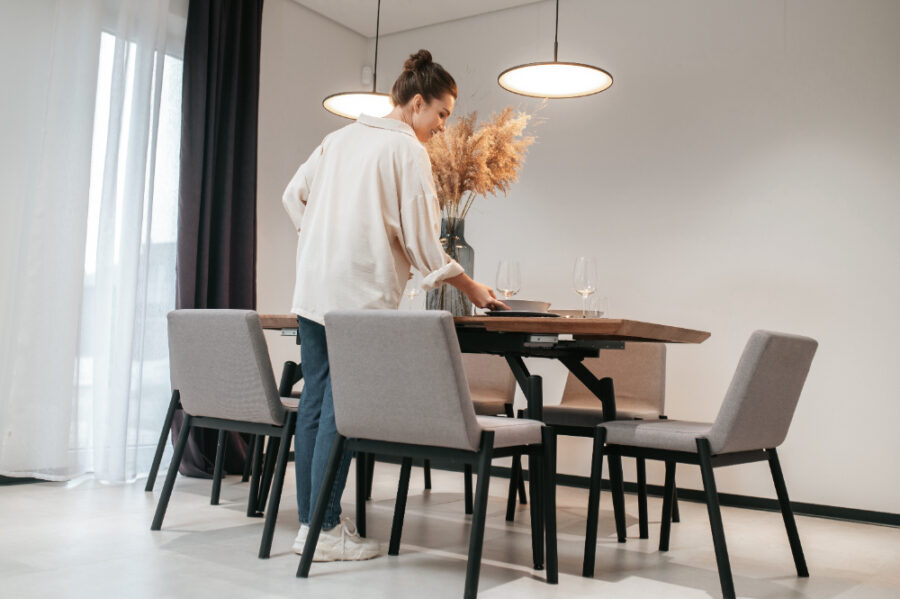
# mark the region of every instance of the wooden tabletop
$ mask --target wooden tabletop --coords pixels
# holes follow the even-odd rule
[[[457,326],[480,328],[493,332],[515,332],[539,334],[572,334],[574,338],[632,341],[654,341],[672,343],[701,343],[711,336],[709,332],[653,323],[623,319],[593,318],[573,318],[473,316],[453,318]],[[282,315],[260,314],[260,321],[264,329],[297,329],[297,318],[292,314]]]

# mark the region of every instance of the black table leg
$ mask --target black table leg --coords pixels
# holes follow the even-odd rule
[[[582,363],[582,359],[569,357],[559,359],[569,370],[581,382],[601,401],[604,421],[616,420],[616,411],[614,390],[612,378],[606,377],[599,379]]]

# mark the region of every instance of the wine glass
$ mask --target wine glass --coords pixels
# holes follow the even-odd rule
[[[520,290],[521,284],[521,278],[519,264],[517,261],[501,260],[498,266],[496,278],[496,288],[505,299],[511,298]]]
[[[586,318],[587,298],[597,290],[598,279],[595,259],[591,257],[586,257],[582,256],[577,258],[573,270],[573,285],[574,289],[582,298],[582,318]]]

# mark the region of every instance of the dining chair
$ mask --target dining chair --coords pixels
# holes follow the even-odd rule
[[[145,486],[145,491],[149,492],[153,490],[164,452],[171,434],[172,422],[176,411],[181,409],[178,390],[172,392],[170,400],[157,443],[157,446]],[[302,379],[302,369],[300,364],[290,361],[286,361],[283,366],[279,391],[282,397],[293,397],[299,400],[301,391],[293,391],[293,387]],[[241,482],[248,482],[253,456],[257,451],[262,454],[262,446],[257,446],[257,436],[252,434],[248,447],[248,454]]]
[[[169,355],[172,387],[176,392],[185,415],[150,530],[161,529],[189,432],[195,427],[219,430],[219,443],[216,460],[213,496],[218,500],[223,454],[225,430],[280,438],[259,553],[260,559],[269,557],[281,494],[290,444],[296,420],[296,399],[281,397],[275,382],[267,348],[257,312],[244,310],[176,310],[168,314]],[[256,498],[259,475],[259,460],[254,459],[250,496]]]
[[[598,357],[585,359],[582,364],[595,376],[611,379],[614,388],[616,407],[616,419],[657,420],[665,416],[666,345],[661,343],[641,342],[628,342],[623,349],[601,349]],[[554,427],[556,434],[585,437],[593,437],[596,425],[605,421],[601,402],[571,371],[567,378],[560,404],[543,406],[543,422]],[[646,465],[644,458],[636,459],[639,523],[639,537],[645,539],[649,537],[647,498]],[[673,509],[673,520],[678,522],[677,499]],[[619,540],[624,542],[625,533],[624,526],[618,533]]]
[[[595,431],[583,576],[593,576],[603,454],[614,457],[625,456],[662,460],[667,464],[663,503],[663,514],[659,546],[660,551],[668,551],[670,526],[669,518],[675,486],[674,469],[667,466],[674,462],[700,465],[722,593],[725,598],[736,597],[728,555],[713,468],[760,461],[768,461],[798,576],[807,578],[808,572],[776,449],[785,439],[818,344],[812,338],[766,331],[755,331],[748,340],[715,421],[711,424],[672,420],[619,420],[599,424]],[[624,510],[615,505],[615,519],[624,521]],[[622,485],[620,477],[612,485]]]
[[[397,556],[399,550],[413,456],[475,466],[477,483],[470,535],[464,597],[477,596],[492,459],[526,451],[534,480],[555,478],[555,439],[550,428],[535,420],[476,415],[469,391],[452,315],[442,311],[407,312],[368,310],[330,312],[325,315],[325,321],[337,433],[296,576],[307,578],[331,491],[344,450],[401,457],[401,470],[388,553]],[[541,490],[539,501],[532,492],[532,550],[535,569],[543,569],[544,547],[546,541],[546,582],[557,583],[558,573],[556,545],[555,495],[552,484],[533,487]],[[365,501],[358,502],[357,521],[365,509]]]
[[[513,404],[516,388],[515,378],[505,359],[501,357],[487,354],[462,354],[462,359],[470,392],[476,415],[514,417]],[[507,510],[507,521],[513,521],[517,491],[520,504],[527,505],[527,498],[523,476],[513,476],[511,482]],[[473,514],[473,485],[472,466],[467,464],[464,468],[464,510],[466,514]],[[371,490],[374,471],[374,456],[367,456],[367,488],[367,499],[371,499]],[[430,460],[424,460],[423,465],[426,491],[431,489],[431,467]],[[512,459],[512,473],[521,473],[521,456],[515,455]]]

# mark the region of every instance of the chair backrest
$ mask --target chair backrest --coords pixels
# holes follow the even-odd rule
[[[516,381],[511,369],[504,358],[499,356],[486,354],[463,354],[462,358],[470,394],[474,400],[483,397],[487,399],[502,399],[507,403],[513,403],[516,389]]]
[[[168,326],[171,380],[173,389],[178,389],[183,408],[190,415],[278,425],[284,424],[285,412],[278,393],[266,344],[257,312],[245,310],[203,310],[176,310],[168,313]]]
[[[585,359],[583,364],[598,377],[612,377],[614,384],[617,410],[650,412],[664,415],[665,403],[666,358],[666,347],[663,343],[643,342],[628,342],[623,350],[612,349],[600,350],[598,358]],[[570,372],[563,393],[561,404],[574,403],[588,398],[596,400],[595,396]],[[601,402],[597,401],[598,409]]]
[[[343,436],[394,442],[474,450],[479,449],[481,432],[469,393],[457,337],[451,315],[443,311],[400,312],[392,310],[331,311],[325,315],[325,322],[336,425]]]
[[[755,331],[748,340],[720,410],[708,436],[713,453],[724,453],[777,447],[784,441],[818,344],[816,340],[807,337],[766,331]]]

